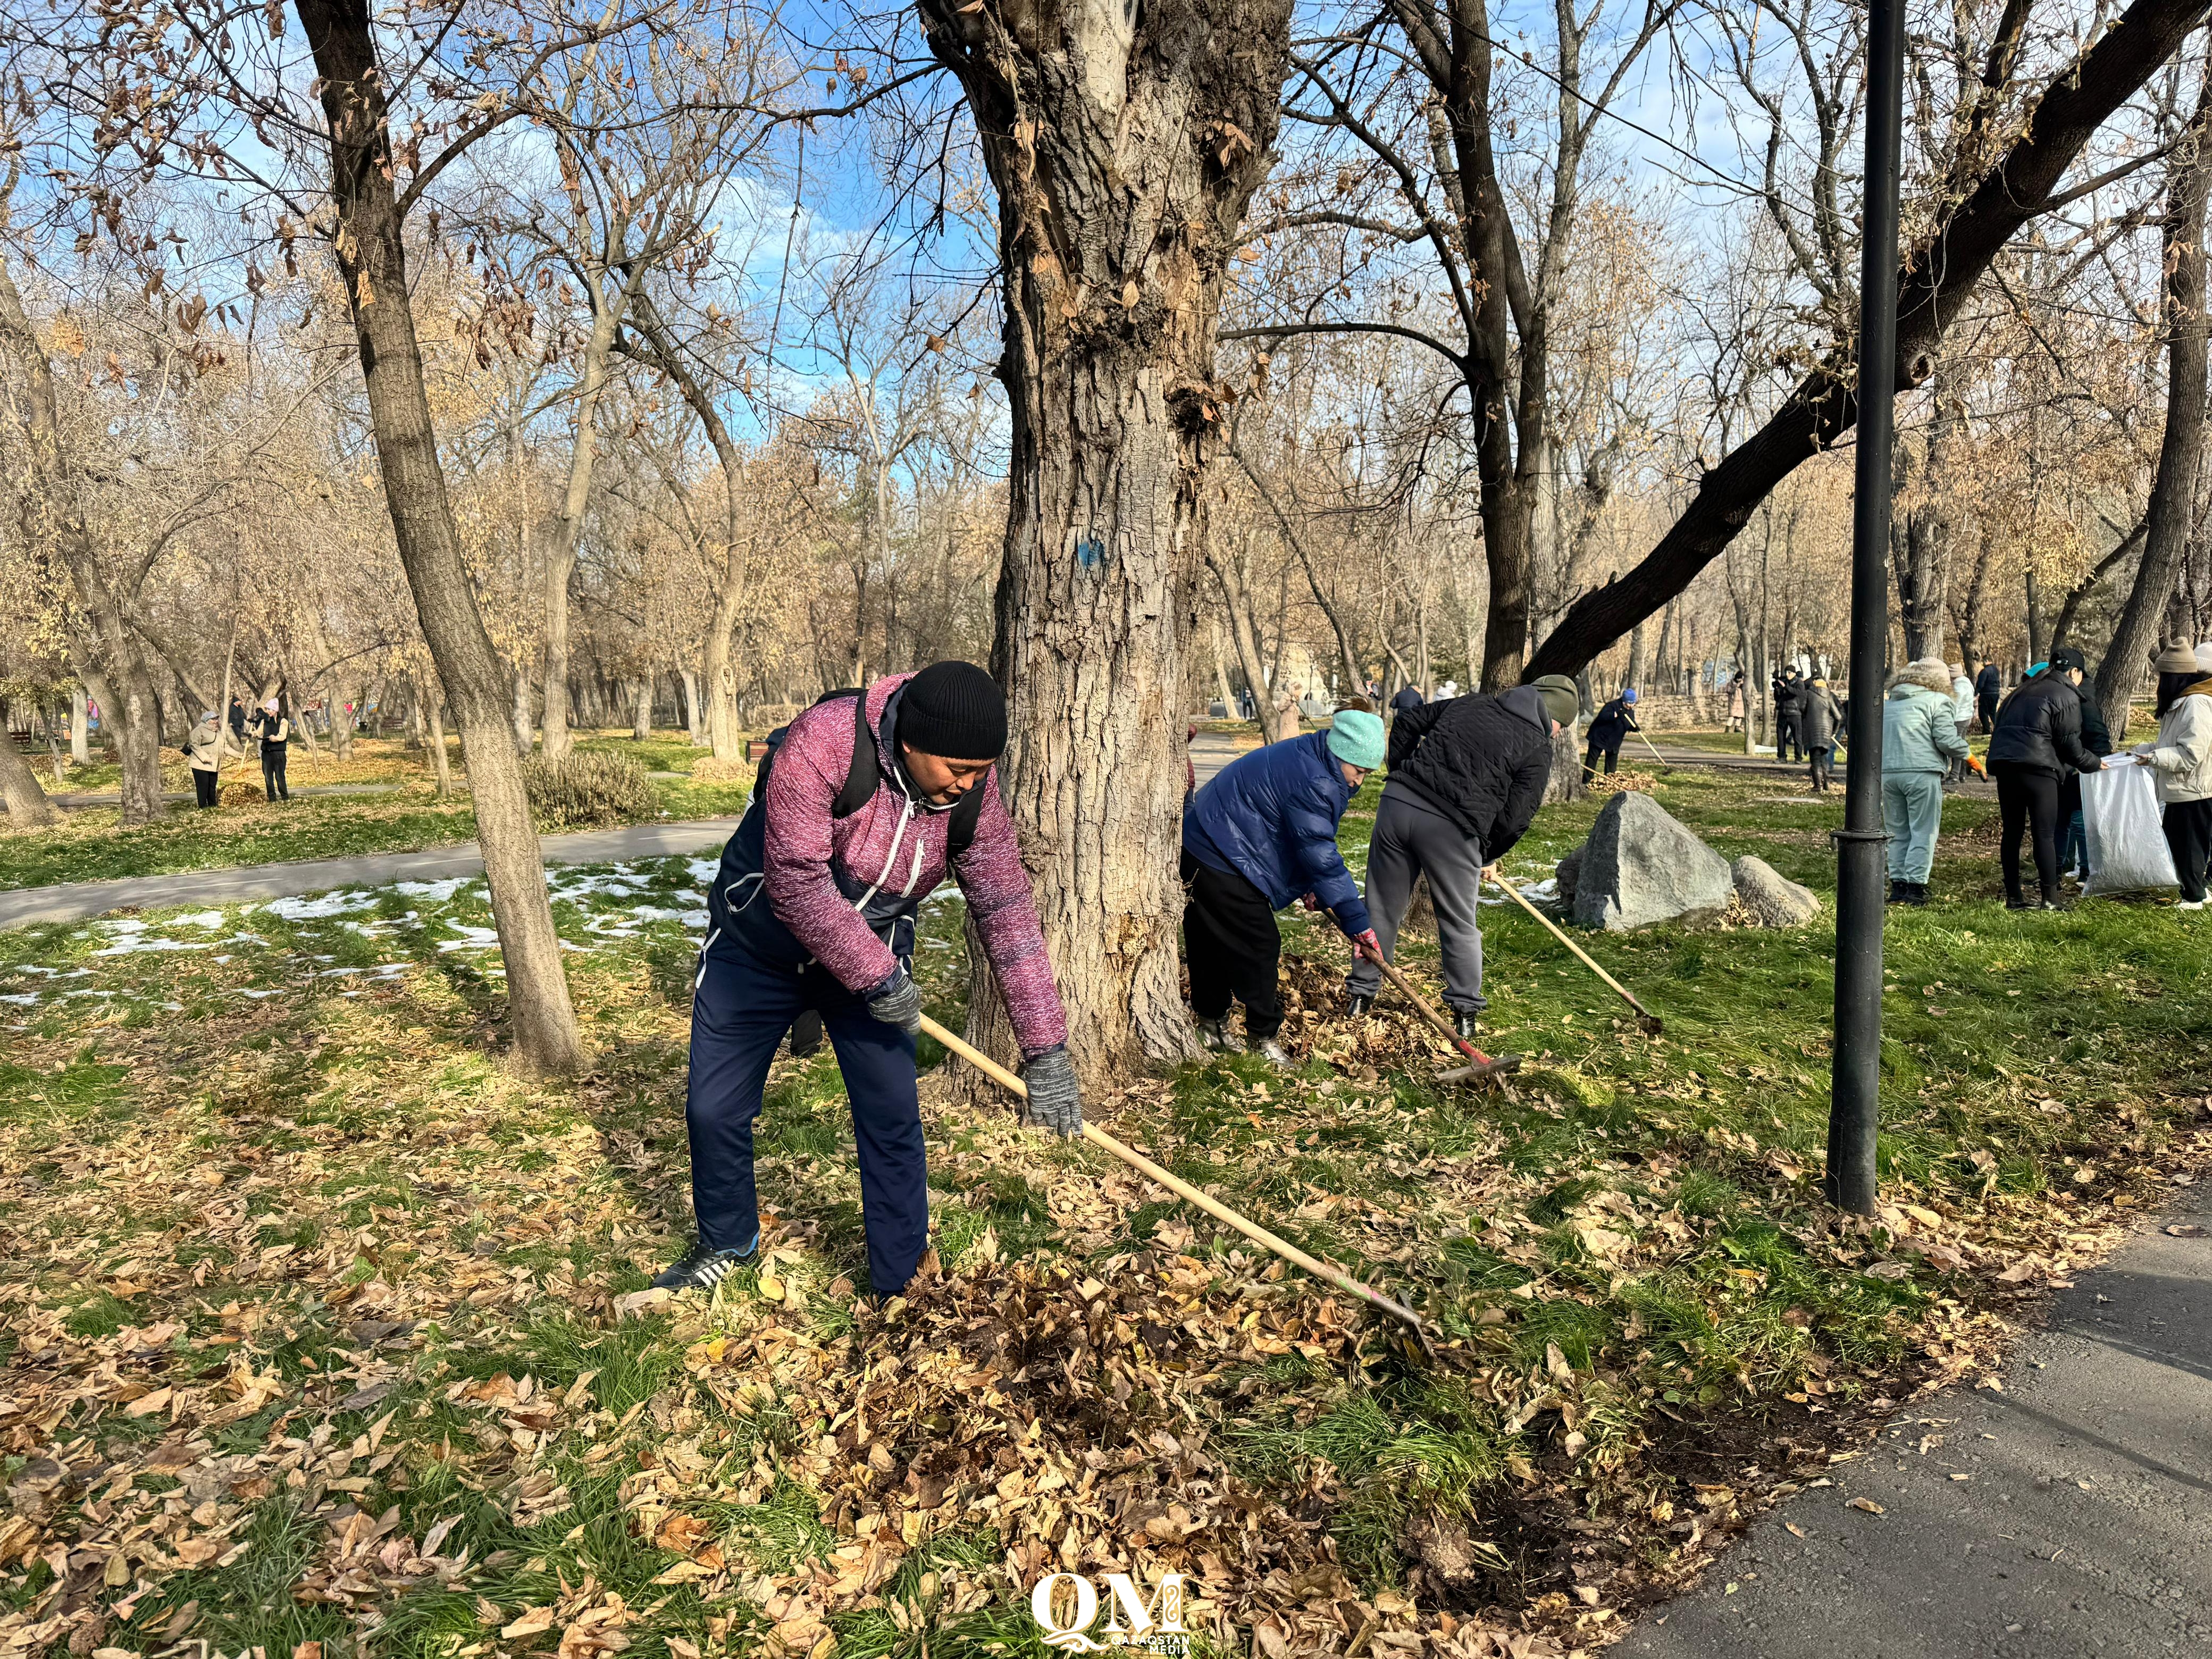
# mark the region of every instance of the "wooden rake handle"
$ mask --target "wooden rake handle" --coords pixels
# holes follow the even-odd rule
[[[1398,991],[1406,997],[1431,1026],[1479,1066],[1487,1068],[1496,1064],[1492,1058],[1458,1035],[1453,1024],[1426,1000],[1401,971],[1378,954],[1358,948],[1370,962],[1374,963]]]
[[[1516,901],[1617,994],[1625,1000],[1639,1016],[1647,1031],[1656,1033],[1663,1029],[1663,1024],[1555,923],[1534,906],[1517,888],[1500,875],[1492,878],[1493,883]]]
[[[1417,1313],[1316,1258],[1178,1177],[1088,1121],[1083,1127],[1084,1138],[1106,1150],[1181,1199],[1240,1232],[1277,1255],[1409,1325],[1425,1346],[1428,1333]],[[921,1018],[921,1030],[1018,1097],[1027,1098],[1027,1089],[1021,1079],[924,1014]]]

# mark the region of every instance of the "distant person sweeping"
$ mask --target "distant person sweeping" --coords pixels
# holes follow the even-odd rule
[[[1809,760],[1809,779],[1814,793],[1826,793],[1831,787],[1837,734],[1844,721],[1844,709],[1824,677],[1815,677],[1803,692],[1800,717],[1801,735]]]
[[[1601,757],[1604,773],[1609,776],[1616,772],[1620,752],[1627,734],[1643,730],[1635,717],[1638,695],[1635,687],[1629,687],[1602,706],[1593,718],[1587,731],[1587,748],[1583,768],[1583,780],[1585,787],[1594,781]]]
[[[187,736],[183,747],[195,788],[197,809],[213,809],[217,805],[220,770],[227,749],[224,722],[216,710],[206,710]]]
[[[1182,928],[1193,1011],[1207,1048],[1228,1048],[1227,1022],[1232,1000],[1243,1005],[1246,1046],[1281,1069],[1292,1064],[1277,1040],[1285,1016],[1278,983],[1281,940],[1274,913],[1301,898],[1312,908],[1327,910],[1348,939],[1379,947],[1366,908],[1336,845],[1340,818],[1353,795],[1384,756],[1383,721],[1371,712],[1338,710],[1330,729],[1261,747],[1237,759],[1197,793],[1184,817],[1181,868],[1187,895]]]
[[[2170,647],[2157,659],[2157,713],[2160,723],[2157,740],[2132,750],[2138,763],[2153,767],[2166,837],[2173,857],[2180,888],[2179,908],[2201,911],[2206,905],[2208,865],[2212,865],[2212,675],[2197,670],[2196,654],[2186,645]]]
[[[1082,1133],[1080,1094],[1066,1046],[1066,1024],[1013,826],[1000,796],[995,763],[1007,737],[1004,696],[981,667],[951,660],[823,699],[774,736],[750,806],[725,849],[709,894],[709,933],[697,958],[686,1108],[698,1242],[653,1281],[668,1290],[707,1289],[756,1257],[759,1242],[753,1135],[770,1060],[802,1011],[817,1010],[838,1058],[853,1113],[871,1286],[881,1297],[900,1293],[915,1275],[927,1246],[927,1177],[915,1063],[922,1003],[909,968],[921,902],[950,874],[957,881],[1023,1054],[1030,1117],[1064,1138]]]
[[[1389,771],[1370,844],[1364,896],[1382,957],[1391,961],[1416,878],[1425,874],[1436,912],[1448,1003],[1460,1037],[1472,1042],[1482,1008],[1482,945],[1476,904],[1480,884],[1525,833],[1542,799],[1550,775],[1553,738],[1572,726],[1580,707],[1574,682],[1562,675],[1550,675],[1496,696],[1469,695],[1428,705],[1400,718],[1389,736]],[[1381,985],[1380,968],[1361,956],[1347,976],[1350,1012],[1362,1015],[1371,1006]]]

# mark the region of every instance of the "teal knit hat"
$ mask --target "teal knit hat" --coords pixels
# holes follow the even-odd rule
[[[1381,766],[1385,752],[1384,725],[1381,718],[1373,713],[1346,709],[1334,714],[1327,744],[1333,756],[1356,768],[1370,770]]]

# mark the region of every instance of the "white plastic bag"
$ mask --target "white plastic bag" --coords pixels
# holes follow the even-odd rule
[[[2179,888],[2178,872],[2165,836],[2151,769],[2136,764],[2123,764],[2081,777],[2089,873],[2083,892],[2087,896]]]

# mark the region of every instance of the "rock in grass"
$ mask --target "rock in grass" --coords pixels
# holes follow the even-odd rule
[[[1735,860],[1730,868],[1735,888],[1745,908],[1756,916],[1762,927],[1774,928],[1805,926],[1820,913],[1821,902],[1814,891],[1780,875],[1765,860],[1747,854]]]
[[[1556,890],[1559,902],[1571,910],[1575,904],[1580,870],[1583,857],[1584,848],[1577,847],[1559,860],[1555,868]]]
[[[1707,916],[1724,910],[1735,890],[1728,862],[1647,795],[1625,792],[1613,797],[1600,813],[1576,872],[1575,920],[1583,926],[1623,932],[1674,919]]]

